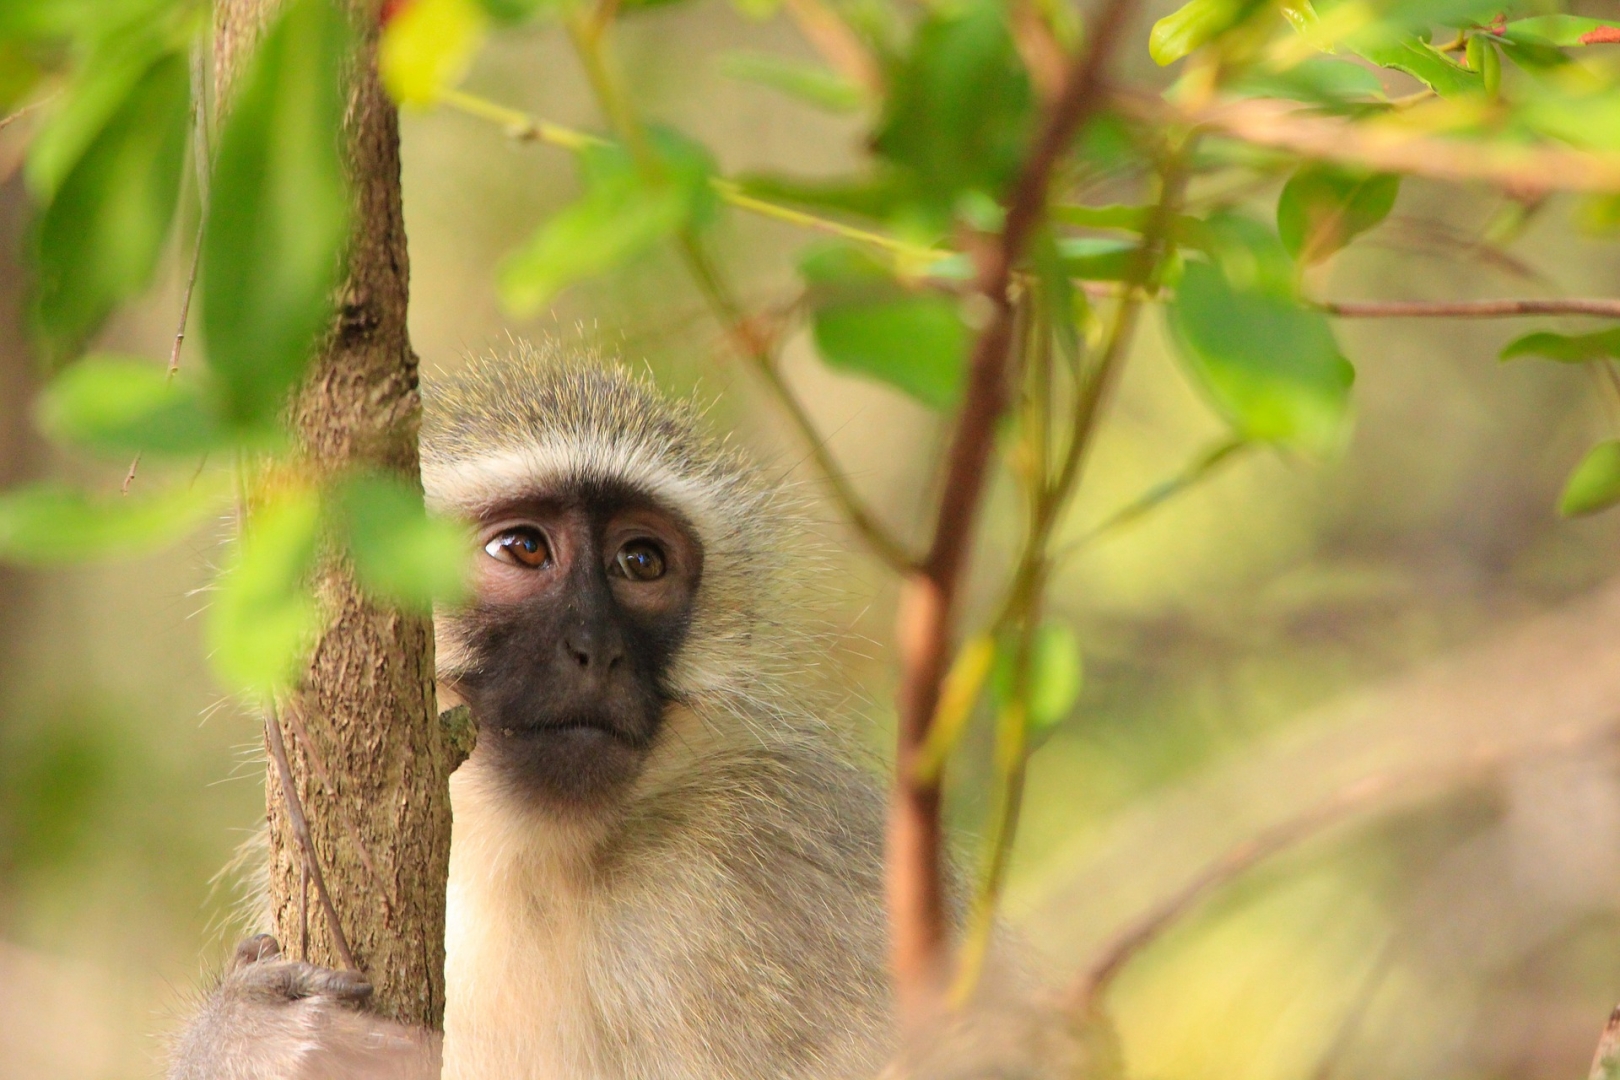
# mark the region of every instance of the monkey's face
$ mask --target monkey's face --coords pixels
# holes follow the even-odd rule
[[[452,681],[480,723],[477,755],[520,795],[561,809],[594,807],[608,800],[638,775],[658,736],[668,698],[665,675],[685,636],[702,568],[702,550],[691,529],[678,516],[631,492],[594,486],[494,506],[479,517],[475,604],[451,620],[469,661]]]

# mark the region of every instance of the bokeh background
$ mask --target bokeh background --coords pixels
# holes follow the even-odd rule
[[[1055,979],[1073,978],[1119,933],[1235,845],[1279,827],[1299,835],[1275,856],[1221,883],[1128,966],[1108,998],[1139,1080],[1443,1080],[1582,1076],[1608,1009],[1620,998],[1620,685],[1620,518],[1561,521],[1553,508],[1564,477],[1588,445],[1620,423],[1616,393],[1581,367],[1494,358],[1520,323],[1341,323],[1341,343],[1358,368],[1356,431],[1341,457],[1325,465],[1250,452],[1146,519],[1079,549],[1055,580],[1051,606],[1080,631],[1087,675],[1079,708],[1035,754],[1008,912]],[[210,529],[164,555],[47,572],[0,570],[0,1079],[148,1077],[160,1073],[161,1040],[236,934],[224,866],[263,814],[258,726],[211,681],[197,624],[222,531]],[[551,335],[648,365],[668,388],[714,399],[713,420],[815,496],[803,452],[724,344],[673,258],[658,256],[565,296],[551,316],[525,323],[502,315],[491,284],[498,259],[576,190],[566,156],[456,114],[403,118],[414,342],[429,372],[521,336]],[[698,0],[628,18],[620,43],[624,66],[648,109],[715,147],[725,168],[833,175],[860,160],[860,126],[723,76],[720,59],[740,48],[810,55],[785,20],[751,21],[716,0]],[[1553,199],[1507,252],[1477,242],[1501,197],[1407,183],[1393,217],[1312,282],[1322,296],[1397,298],[1618,293],[1620,259],[1570,224],[1573,206]],[[1155,318],[1147,319],[1067,531],[1072,537],[1170,474],[1222,432],[1179,370]],[[828,373],[801,336],[788,349],[785,368],[860,489],[896,528],[916,530],[931,491],[929,465],[944,438],[938,419],[881,387]],[[0,481],[65,473],[114,490],[127,462],[66,459],[33,436],[28,413],[36,373],[21,326],[28,202],[16,175],[26,120],[0,134]],[[822,510],[836,565],[827,594],[851,725],[881,754],[889,738],[894,584]],[[578,68],[556,34],[517,31],[492,42],[468,79],[471,89],[565,124],[598,125]],[[721,232],[727,271],[756,304],[791,296],[793,254],[812,238],[789,227],[733,215]],[[164,356],[174,333],[186,260],[175,252],[159,287],[104,332],[104,348]],[[971,605],[982,616],[1015,543],[1013,494],[997,490],[990,504]],[[966,853],[983,810],[986,776],[968,764],[954,775],[952,812]],[[1150,79],[1141,21],[1126,66]]]

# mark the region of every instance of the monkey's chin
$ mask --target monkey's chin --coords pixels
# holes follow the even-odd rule
[[[589,811],[609,803],[640,774],[650,750],[650,741],[626,734],[610,721],[581,718],[558,722],[533,723],[520,726],[495,726],[480,737],[478,749],[487,753],[489,761],[516,796],[561,811]]]

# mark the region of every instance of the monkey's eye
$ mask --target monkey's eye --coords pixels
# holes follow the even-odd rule
[[[624,545],[616,555],[616,563],[621,573],[632,581],[649,581],[662,577],[665,571],[665,558],[661,549],[655,544],[646,540],[633,540]]]
[[[537,529],[530,527],[517,527],[504,531],[486,544],[484,550],[493,558],[526,568],[541,568],[551,561],[551,553],[544,535]]]

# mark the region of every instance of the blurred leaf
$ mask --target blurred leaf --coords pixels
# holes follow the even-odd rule
[[[54,438],[100,450],[184,454],[203,452],[233,442],[239,434],[225,424],[199,382],[191,376],[169,377],[164,367],[150,361],[128,357],[101,355],[78,361],[55,378],[42,394],[36,410],[42,429]]]
[[[476,0],[408,0],[385,24],[378,47],[378,66],[383,83],[394,100],[403,105],[430,107],[463,78],[484,39],[488,17]]]
[[[337,500],[350,554],[359,581],[373,596],[411,608],[429,610],[434,602],[453,602],[466,596],[472,545],[468,530],[459,522],[427,515],[421,490],[395,477],[370,475],[350,479],[338,491]]]
[[[1277,235],[1268,225],[1238,212],[1222,209],[1202,220],[1184,219],[1178,225],[1178,232],[1183,243],[1208,254],[1234,288],[1240,291],[1266,292],[1293,301],[1295,288],[1295,268],[1293,260]]]
[[[1277,216],[1279,235],[1289,253],[1306,264],[1321,261],[1348,244],[1353,238],[1383,222],[1393,208],[1401,183],[1398,174],[1358,174],[1330,165],[1310,163],[1301,166],[1287,182],[1278,201]]]
[[[942,683],[939,698],[917,768],[925,776],[937,776],[948,756],[959,740],[982,692],[996,657],[995,640],[988,634],[978,634],[963,643]]]
[[[149,282],[168,237],[177,202],[189,123],[189,78],[185,56],[171,51],[147,67],[58,184],[50,187],[52,195],[35,234],[37,273],[34,313],[49,356],[55,360],[77,349],[118,303],[140,292]]]
[[[37,484],[0,493],[0,560],[39,565],[126,558],[147,554],[186,536],[219,509],[227,490],[205,477],[194,484],[158,495],[120,496],[93,499],[81,491],[58,484]]]
[[[747,18],[759,21],[764,21],[774,16],[781,6],[781,0],[731,0],[733,8]]]
[[[721,72],[730,78],[771,88],[819,108],[836,113],[856,112],[864,103],[867,97],[860,88],[838,74],[819,66],[793,61],[775,55],[755,53],[731,53],[722,59]]]
[[[218,580],[207,628],[212,661],[222,680],[238,690],[268,693],[294,680],[318,628],[319,611],[307,581],[314,565],[319,534],[320,500],[314,489],[294,488],[280,491],[253,512],[244,535],[238,538],[231,564]]]
[[[1620,501],[1620,440],[1608,440],[1597,445],[1582,459],[1570,476],[1560,497],[1559,512],[1566,517],[1586,515],[1606,509]]]
[[[1116,229],[1140,233],[1145,226],[1151,211],[1150,207],[1134,205],[1079,206],[1059,204],[1051,207],[1050,213],[1053,220],[1059,223],[1083,227],[1106,229]]]
[[[20,106],[31,90],[38,85],[43,74],[43,69],[32,54],[17,42],[0,39],[0,115],[9,114]]]
[[[959,395],[968,341],[967,329],[961,320],[954,299],[934,293],[909,291],[870,255],[853,247],[828,245],[815,249],[801,261],[800,270],[810,286],[813,336],[821,357],[829,366],[873,378],[897,388],[926,405],[941,409],[952,405]]]
[[[274,416],[306,367],[318,336],[328,324],[348,228],[349,198],[340,160],[344,108],[343,67],[348,61],[349,25],[331,0],[292,0],[264,38],[242,79],[221,137],[212,187],[200,290],[209,365],[219,377],[228,415],[241,422]]]
[[[1501,62],[1499,54],[1491,36],[1487,34],[1474,34],[1469,37],[1466,48],[1466,57],[1469,69],[1481,73],[1484,92],[1494,100],[1499,95],[1501,75]]]
[[[490,18],[499,24],[512,25],[526,21],[544,10],[556,11],[564,7],[560,0],[478,0],[479,5]]]
[[[1560,88],[1538,85],[1519,88],[1520,102],[1513,118],[1521,125],[1539,134],[1583,148],[1604,151],[1620,150],[1620,97],[1609,91],[1590,93],[1569,93]]]
[[[875,220],[887,219],[896,206],[896,195],[892,184],[882,177],[860,177],[810,180],[768,175],[745,175],[736,182],[745,194],[769,201],[784,203],[815,211],[848,214]]]
[[[1382,82],[1375,73],[1355,63],[1323,57],[1312,57],[1280,71],[1257,67],[1238,73],[1231,88],[1238,94],[1273,97],[1324,105],[1338,105],[1383,99],[1385,94]]]
[[[1139,243],[1127,240],[1088,237],[1084,238],[1065,238],[1057,242],[1057,248],[1064,270],[1070,277],[1083,280],[1124,281],[1135,267]]]
[[[889,75],[891,89],[884,117],[872,142],[877,152],[899,170],[907,196],[915,202],[916,211],[934,223],[949,223],[962,193],[975,190],[998,200],[1021,165],[1034,120],[1034,102],[1026,70],[1005,23],[1002,6],[982,0],[975,0],[960,9],[934,8],[915,33],[909,54]]]
[[[1609,358],[1620,358],[1620,328],[1581,335],[1565,335],[1549,332],[1536,332],[1518,338],[1504,348],[1499,356],[1505,361],[1525,356],[1535,356],[1566,363],[1578,363]]]
[[[503,304],[516,315],[529,315],[540,309],[567,286],[615,268],[687,226],[704,222],[712,213],[716,199],[710,181],[714,173],[714,162],[704,148],[669,131],[650,132],[658,175],[650,175],[619,145],[592,145],[580,151],[579,158],[585,190],[583,196],[542,225],[526,245],[509,255],[501,268],[500,287]]]
[[[1620,22],[1559,14],[1534,17],[1510,21],[1502,28],[1501,36],[1512,42],[1527,44],[1541,44],[1559,47],[1571,47],[1592,44],[1620,42]]]
[[[1038,628],[1031,644],[1027,715],[1032,733],[1040,735],[1054,727],[1071,713],[1079,697],[1083,681],[1082,656],[1077,636],[1071,626],[1061,621],[1048,621]]]
[[[1193,52],[1242,20],[1257,5],[1250,0],[1191,0],[1174,12],[1158,20],[1150,31],[1148,47],[1152,59],[1161,66],[1170,64]]]
[[[1269,290],[1235,287],[1218,268],[1202,262],[1189,262],[1169,310],[1169,321],[1182,359],[1217,407],[1243,437],[1294,446],[1322,456],[1335,448],[1345,427],[1354,368],[1341,355],[1325,316]]]
[[[1456,64],[1424,41],[1411,39],[1375,40],[1359,43],[1352,48],[1355,53],[1378,65],[1402,71],[1418,79],[1443,96],[1483,92],[1484,86],[1481,75]]]

